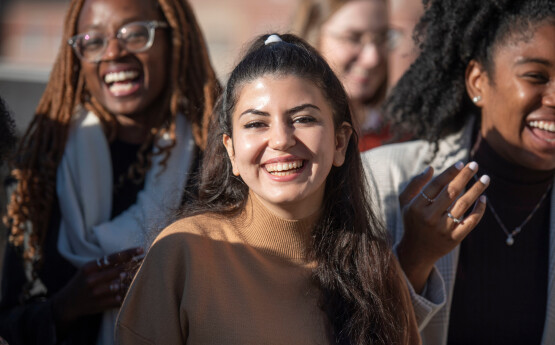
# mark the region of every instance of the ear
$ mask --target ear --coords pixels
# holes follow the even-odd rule
[[[465,80],[467,93],[470,98],[475,105],[480,108],[483,103],[483,100],[485,96],[485,87],[488,82],[488,77],[486,72],[482,65],[475,60],[471,60],[467,66],[465,73]]]
[[[236,166],[235,161],[235,157],[232,138],[228,135],[227,134],[223,134],[222,140],[228,154],[230,161],[232,165],[232,171],[235,176],[239,176],[240,175],[239,171]]]
[[[343,122],[339,128],[335,132],[335,148],[333,161],[333,165],[337,167],[342,166],[345,160],[345,156],[349,141],[352,134],[353,130],[352,126],[347,122]]]

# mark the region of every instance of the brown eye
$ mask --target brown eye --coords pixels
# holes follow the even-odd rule
[[[524,78],[533,83],[539,84],[543,84],[549,82],[549,77],[541,73],[528,73],[524,75]]]

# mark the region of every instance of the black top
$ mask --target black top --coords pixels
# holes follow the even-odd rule
[[[479,225],[461,242],[449,325],[448,344],[505,344],[540,344],[544,326],[547,298],[549,246],[550,191],[531,219],[514,238],[514,243],[511,247],[506,244],[506,235],[494,217],[489,205]],[[480,140],[474,152],[473,158],[479,165],[478,177],[487,173],[491,179],[490,185],[486,191],[487,202],[492,205],[509,231],[522,224],[541,199],[553,180],[553,171],[536,171],[512,164],[499,156],[484,140]]]
[[[10,245],[6,248],[2,278],[2,298],[0,302],[0,336],[6,339],[10,345],[27,344],[95,344],[101,319],[101,314],[81,318],[71,328],[68,334],[56,341],[55,325],[52,314],[51,297],[65,286],[76,272],[76,268],[59,254],[57,248],[58,234],[61,217],[58,200],[55,198],[50,222],[43,249],[43,262],[37,273],[47,290],[45,295],[26,300],[23,293],[27,280],[24,273],[23,262],[20,250]],[[112,219],[130,206],[136,202],[137,193],[144,187],[144,182],[137,184],[130,180],[118,185],[120,176],[125,173],[131,164],[136,161],[136,155],[141,145],[129,144],[116,140],[110,146],[114,180],[114,190],[112,212]]]

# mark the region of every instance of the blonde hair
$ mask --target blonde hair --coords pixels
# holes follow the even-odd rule
[[[291,24],[292,32],[304,39],[313,46],[320,50],[321,30],[324,24],[338,11],[345,5],[354,0],[301,0],[298,7],[295,15]],[[379,104],[385,97],[387,86],[387,77],[375,92],[376,93],[364,102],[370,104]],[[373,0],[376,1],[381,1],[385,2],[385,0]]]

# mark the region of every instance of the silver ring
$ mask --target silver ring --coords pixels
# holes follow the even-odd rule
[[[103,264],[106,266],[110,265],[110,263],[107,257],[108,256],[103,256]]]
[[[434,202],[435,200],[426,195],[423,191],[419,194],[421,194],[423,198],[429,202],[430,204]]]
[[[462,223],[463,219],[463,217],[457,218],[454,216],[449,212],[447,212],[447,216],[452,219],[455,224],[457,224]]]
[[[99,258],[97,258],[96,261],[97,266],[100,268],[102,268],[102,264]]]

